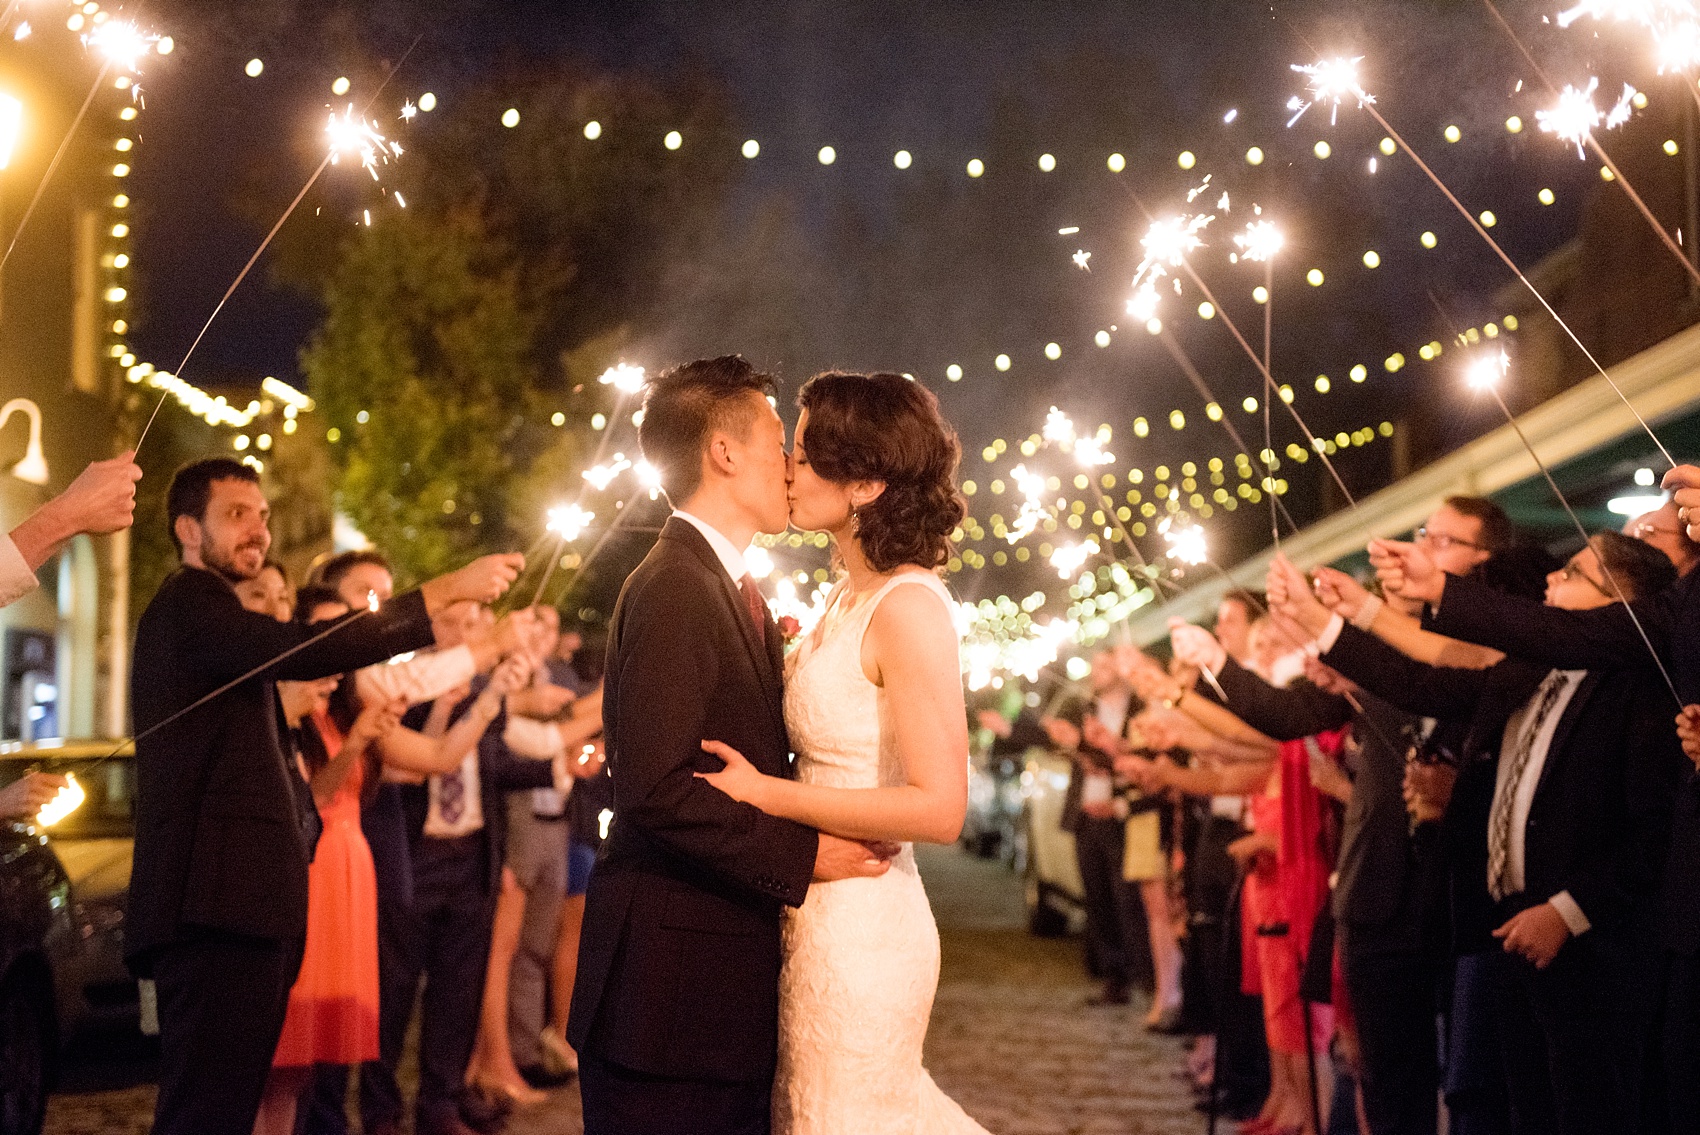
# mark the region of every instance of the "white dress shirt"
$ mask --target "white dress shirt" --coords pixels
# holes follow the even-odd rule
[[[38,579],[9,535],[0,532],[0,608],[9,605],[39,586]]]
[[[733,545],[730,540],[705,521],[683,510],[675,509],[672,515],[682,519],[694,526],[703,534],[735,586],[740,585],[748,570],[742,552]]]
[[[1559,671],[1565,685],[1555,696],[1551,708],[1530,741],[1529,757],[1516,784],[1509,783],[1511,766],[1534,706],[1535,698],[1511,715],[1506,724],[1501,745],[1493,803],[1489,812],[1490,819],[1501,807],[1507,793],[1511,793],[1511,818],[1506,863],[1507,894],[1519,892],[1525,889],[1525,831],[1532,802],[1559,723],[1586,674],[1585,670]],[[1549,899],[1574,936],[1585,932],[1591,924],[1568,891],[1561,891]]]
[[[424,836],[435,838],[457,838],[473,834],[483,828],[479,774],[479,750],[475,744],[462,760],[458,775],[461,788],[461,800],[458,814],[445,807],[443,776],[433,775],[428,780],[428,809],[423,831]]]

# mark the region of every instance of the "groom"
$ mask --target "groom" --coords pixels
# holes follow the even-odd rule
[[[757,532],[778,533],[789,523],[784,427],[768,398],[773,381],[736,355],[684,364],[658,376],[647,389],[640,429],[642,449],[676,506],[652,551],[625,582],[611,622],[603,713],[616,819],[590,882],[568,1040],[579,1053],[585,1135],[766,1135],[776,1054],[781,910],[803,904],[810,882],[882,874],[889,866],[869,849],[738,803],[692,774],[721,768],[699,745],[705,739],[724,741],[769,775],[789,776],[790,752],[782,711],[781,642],[741,555]]]

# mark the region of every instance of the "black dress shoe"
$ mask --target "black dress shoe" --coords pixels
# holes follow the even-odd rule
[[[545,1090],[557,1088],[572,1082],[576,1075],[570,1071],[552,1071],[540,1064],[520,1067],[519,1071],[522,1078],[534,1089]]]
[[[1131,992],[1127,984],[1116,982],[1106,982],[1099,992],[1089,997],[1085,1003],[1089,1006],[1125,1006],[1131,1003]]]

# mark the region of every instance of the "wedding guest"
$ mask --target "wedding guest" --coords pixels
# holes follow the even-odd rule
[[[240,581],[233,587],[244,609],[269,616],[281,622],[287,622],[292,618],[294,603],[287,574],[280,563],[268,558],[254,579]]]
[[[592,739],[593,748],[587,762],[589,776],[576,781],[567,801],[569,842],[566,887],[561,909],[550,983],[550,1022],[540,1034],[545,1066],[558,1075],[577,1074],[578,1056],[565,1037],[577,972],[578,954],[589,881],[613,815],[614,796],[612,779],[606,767],[606,754],[600,732]],[[585,642],[572,658],[572,670],[580,688],[601,687],[606,639],[598,635]]]
[[[396,977],[398,989],[415,990],[424,976],[416,1130],[422,1135],[462,1135],[468,1126],[463,1116],[482,1110],[467,1090],[466,1077],[477,1034],[495,910],[505,858],[505,792],[569,784],[571,775],[564,754],[548,762],[515,757],[502,741],[507,719],[503,699],[524,680],[526,662],[517,656],[501,664],[488,682],[476,680],[469,694],[453,692],[408,710],[402,724],[426,737],[439,736],[469,720],[477,727],[477,740],[424,783],[402,789],[412,857],[414,895],[409,917],[415,948]],[[413,1004],[387,1003],[385,1013],[396,1012],[402,1035]],[[460,620],[462,628],[487,621],[487,614],[469,610]]]
[[[132,525],[136,485],[143,474],[134,461],[134,450],[115,458],[91,463],[64,492],[42,505],[7,535],[0,535],[0,607],[7,606],[40,585],[34,573],[77,534],[108,534]]]
[[[1633,1122],[1643,1046],[1653,896],[1663,867],[1681,758],[1660,702],[1665,693],[1645,668],[1552,671],[1514,656],[1484,671],[1429,666],[1412,661],[1317,605],[1294,569],[1271,574],[1272,595],[1322,634],[1323,660],[1413,712],[1472,722],[1446,819],[1451,854],[1455,944],[1462,953],[1498,947],[1489,976],[1514,1132],[1599,1132]],[[1658,593],[1676,576],[1667,556],[1645,544],[1609,531],[1598,534],[1548,581],[1547,604],[1562,611],[1585,612]]]
[[[294,1135],[298,1100],[316,1065],[350,1066],[377,1059],[379,998],[376,882],[370,853],[359,823],[361,795],[381,773],[376,743],[398,723],[397,705],[371,705],[353,716],[352,698],[345,696],[333,707],[329,691],[315,687],[308,716],[297,721],[301,753],[323,828],[309,866],[307,932],[301,968],[291,991],[272,1070],[254,1129],[255,1135]],[[301,594],[301,624],[311,626],[347,615],[349,608],[332,590],[309,586]]]
[[[380,1058],[360,1065],[358,1098],[363,1130],[380,1133],[399,1127],[403,1113],[401,1090],[395,1076],[416,991],[401,984],[408,967],[412,881],[411,855],[398,785],[385,780],[364,794],[360,821],[374,862],[377,884],[381,1002],[392,1008],[380,1014]],[[438,648],[362,669],[355,676],[358,698],[364,704],[385,704],[399,699],[409,707],[468,684],[476,674],[490,670],[498,659],[516,650],[531,617],[528,611],[514,612],[498,621],[490,634],[465,636],[457,610],[438,620]],[[352,611],[390,600],[394,587],[389,561],[379,550],[369,548],[339,553],[315,565],[314,580],[332,589]],[[305,1123],[308,1135],[346,1135],[347,1069],[327,1064],[317,1068]],[[452,642],[442,631],[452,623]]]
[[[1125,818],[1116,816],[1113,756],[1086,743],[1081,728],[1089,715],[1104,723],[1112,734],[1120,736],[1139,707],[1135,695],[1117,671],[1112,651],[1101,650],[1092,657],[1089,679],[1093,700],[1075,716],[1046,718],[1042,723],[1055,745],[1073,759],[1060,822],[1064,830],[1072,832],[1084,894],[1089,955],[1103,981],[1101,990],[1089,999],[1088,1005],[1129,1005],[1136,969],[1149,959],[1149,941],[1139,885],[1124,880],[1123,868],[1127,853]]]
[[[230,585],[258,574],[269,548],[268,505],[252,467],[218,457],[185,465],[167,492],[167,521],[183,565],[163,583],[138,622],[132,683],[136,744],[136,835],[126,928],[126,958],[136,975],[156,980],[162,1054],[154,1132],[246,1132],[254,1121],[305,940],[308,852],[279,732],[275,680],[316,678],[371,664],[431,642],[430,614],[461,600],[489,600],[505,590],[523,562],[520,556],[487,557],[372,610],[344,617],[336,633],[286,624],[243,609]],[[237,682],[201,706],[197,701]]]

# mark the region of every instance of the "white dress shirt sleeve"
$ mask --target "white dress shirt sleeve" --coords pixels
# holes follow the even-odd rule
[[[356,678],[357,688],[363,704],[383,704],[400,699],[411,705],[432,700],[471,681],[476,672],[476,662],[469,647],[463,645],[445,650],[416,654],[406,660],[382,663],[359,670]]]
[[[507,720],[503,739],[508,748],[518,756],[536,759],[550,759],[564,751],[565,744],[560,731],[554,723],[510,714]]]
[[[36,588],[40,582],[9,535],[0,534],[0,608],[9,605]]]

